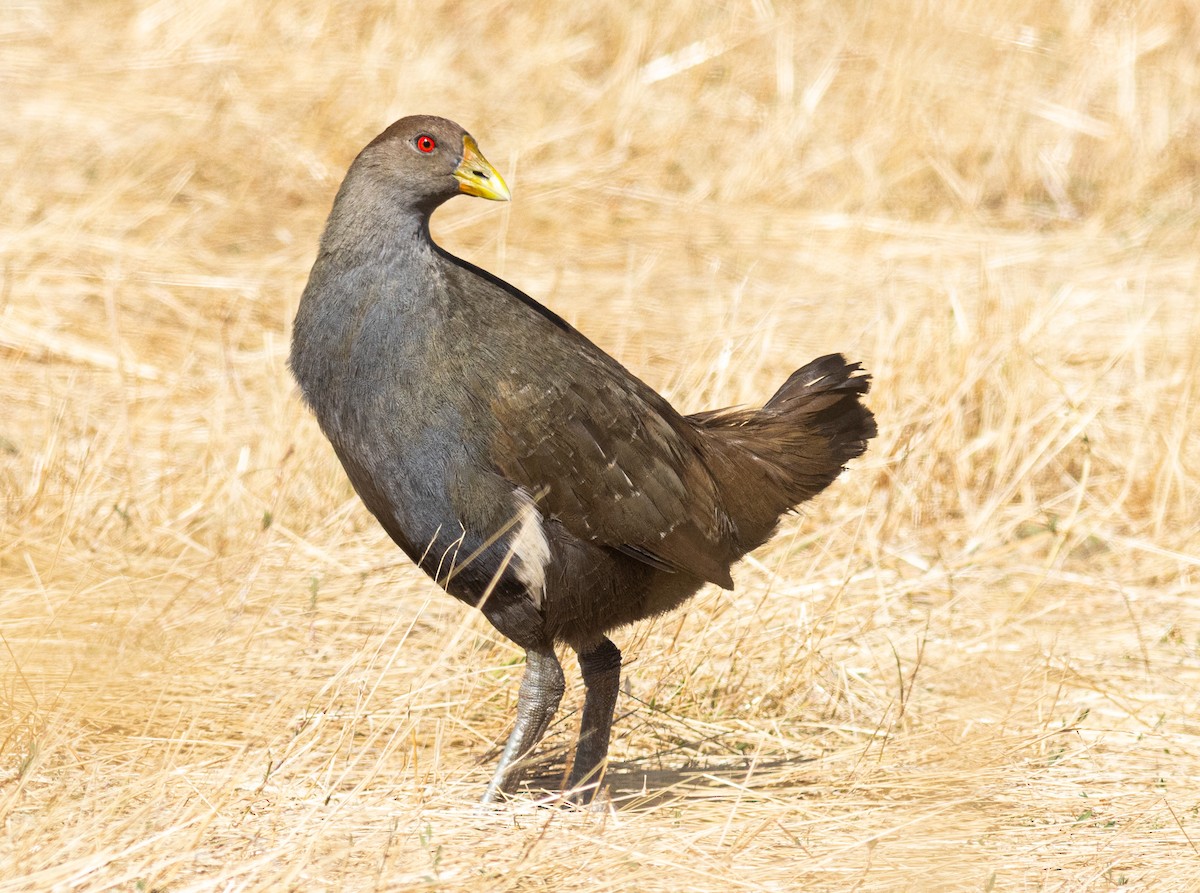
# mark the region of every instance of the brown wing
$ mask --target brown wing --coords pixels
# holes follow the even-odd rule
[[[553,382],[501,384],[491,406],[499,425],[492,452],[497,467],[506,477],[533,494],[544,513],[559,520],[574,536],[611,547],[658,569],[691,574],[732,589],[728,566],[733,557],[729,544],[731,527],[710,474],[681,430],[687,423],[658,395],[608,358],[577,357],[573,373]]]

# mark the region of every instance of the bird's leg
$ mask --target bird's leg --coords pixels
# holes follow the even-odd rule
[[[580,803],[589,803],[598,789],[605,759],[607,755],[614,712],[619,687],[621,656],[619,649],[606,637],[594,648],[579,653],[579,660],[586,691],[580,734],[567,786],[573,800]]]
[[[527,663],[519,690],[516,722],[503,751],[494,775],[481,801],[486,804],[495,801],[500,793],[510,792],[520,779],[521,771],[519,763],[541,739],[557,709],[564,691],[564,675],[551,645],[526,649]]]

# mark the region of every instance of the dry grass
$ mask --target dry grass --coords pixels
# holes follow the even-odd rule
[[[351,4],[27,2],[0,10],[0,494],[0,890],[698,890],[1192,890],[1200,888],[1200,229],[1200,34],[1194,2],[807,2],[531,4]],[[759,399],[804,359],[839,348],[871,368],[881,433],[868,456],[737,573],[737,593],[704,592],[687,610],[621,634],[630,669],[609,771],[621,808],[601,816],[521,805],[484,813],[473,807],[512,715],[520,653],[414,572],[360,508],[315,425],[299,405],[284,364],[289,325],[334,188],[356,150],[394,117],[417,110],[445,114],[466,124],[515,189],[511,207],[457,200],[434,221],[442,242],[540,296],[687,410]],[[548,739],[550,774],[575,732],[578,684]]]

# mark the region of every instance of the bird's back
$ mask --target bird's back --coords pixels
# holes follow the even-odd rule
[[[468,326],[488,334],[475,347],[479,354],[462,360],[469,378],[478,384],[489,461],[513,484],[534,495],[539,509],[579,539],[615,550],[653,568],[670,572],[682,572],[729,587],[731,526],[715,482],[694,442],[697,429],[661,396],[559,317],[516,289],[460,261],[448,257],[447,281],[456,296],[455,304]]]

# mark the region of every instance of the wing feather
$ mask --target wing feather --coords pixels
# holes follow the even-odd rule
[[[687,435],[689,423],[649,388],[614,363],[577,362],[574,373],[540,387],[499,387],[491,407],[499,423],[490,454],[498,470],[514,483],[535,494],[542,514],[558,520],[574,535],[615,549],[657,569],[691,574],[730,589],[730,522],[724,511],[714,481]]]

